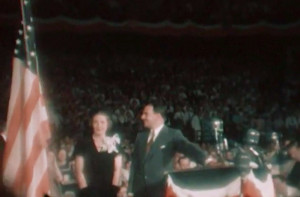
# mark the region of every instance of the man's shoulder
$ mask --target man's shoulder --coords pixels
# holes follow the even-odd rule
[[[164,127],[162,129],[163,132],[166,132],[170,134],[178,134],[182,132],[178,129],[174,128],[164,125]],[[144,130],[137,133],[137,138],[143,137],[144,136],[148,136],[149,131],[148,130]]]
[[[182,132],[178,129],[167,126],[164,126],[163,130],[164,129],[167,133],[168,131],[168,134],[179,134]]]
[[[180,131],[180,130],[171,126],[165,125],[164,128],[170,131]]]

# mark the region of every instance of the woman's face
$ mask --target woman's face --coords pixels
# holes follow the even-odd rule
[[[108,129],[108,120],[106,116],[101,114],[98,114],[94,116],[93,119],[92,123],[93,131],[94,134],[103,135],[105,135]]]

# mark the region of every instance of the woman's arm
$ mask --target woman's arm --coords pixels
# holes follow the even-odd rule
[[[87,185],[86,178],[85,178],[83,170],[84,170],[84,158],[81,156],[76,156],[75,161],[75,173],[76,179],[78,183],[79,188],[82,189],[86,187],[87,187]]]
[[[120,179],[122,167],[122,157],[121,155],[117,155],[114,160],[114,172],[113,177],[112,184],[116,186],[120,186]]]

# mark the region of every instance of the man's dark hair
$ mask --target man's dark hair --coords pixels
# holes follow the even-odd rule
[[[166,112],[167,108],[162,101],[158,100],[151,100],[153,101],[149,101],[145,104],[148,105],[149,105],[153,106],[153,110],[156,114],[157,113],[161,114],[164,120],[166,120],[167,116],[166,118]]]
[[[300,146],[299,140],[300,142],[300,140],[296,139],[295,141],[294,139],[289,142],[288,143],[285,148],[285,149],[289,150],[290,148],[295,147],[299,148]]]

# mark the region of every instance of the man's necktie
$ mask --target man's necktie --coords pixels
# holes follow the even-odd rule
[[[151,131],[150,134],[150,138],[147,143],[146,152],[147,153],[148,153],[150,149],[152,144],[153,144],[154,140],[154,131]]]

